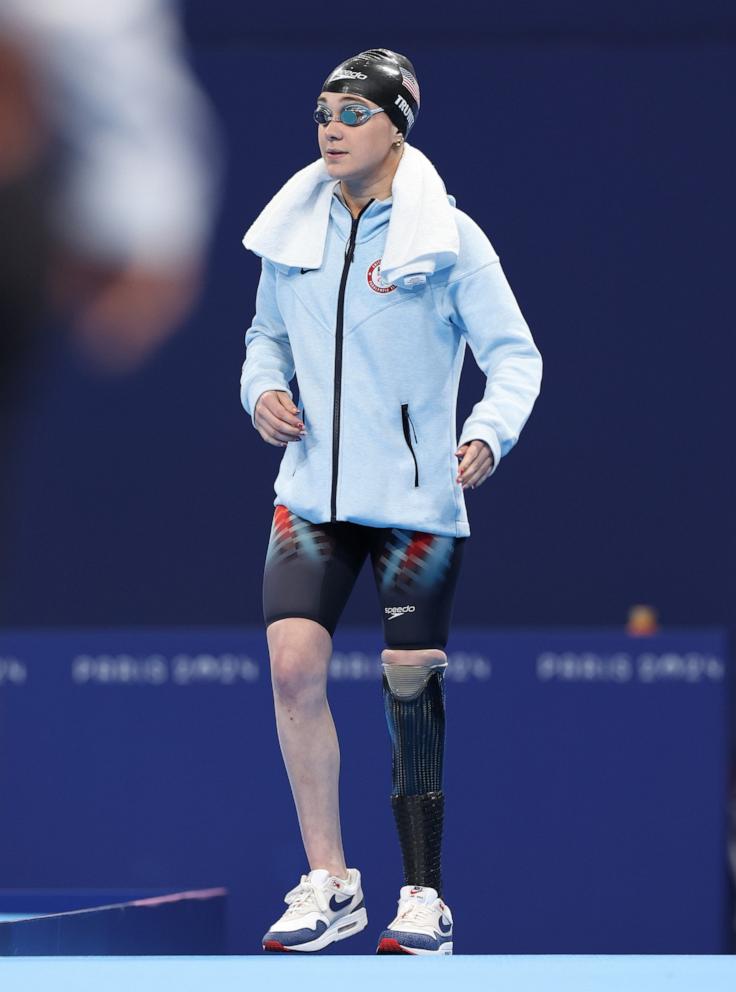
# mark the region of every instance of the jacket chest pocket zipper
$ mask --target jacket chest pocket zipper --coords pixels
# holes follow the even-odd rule
[[[415,442],[417,442],[416,434],[413,423],[409,417],[408,403],[401,404],[402,422],[404,437],[414,460],[415,470],[415,477],[414,486],[419,487],[418,463],[416,456],[411,440],[411,432],[413,432]]]

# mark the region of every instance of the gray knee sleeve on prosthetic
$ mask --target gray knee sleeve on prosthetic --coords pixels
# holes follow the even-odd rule
[[[442,789],[445,725],[444,673],[447,661],[432,660],[423,665],[402,665],[383,663],[383,689],[386,717],[393,748],[392,759],[393,777],[392,806],[401,844],[406,884],[432,886],[441,895],[440,851],[444,814],[444,795]]]

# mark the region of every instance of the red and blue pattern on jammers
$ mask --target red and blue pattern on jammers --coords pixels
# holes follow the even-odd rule
[[[285,505],[279,504],[275,507],[266,558],[267,562],[283,561],[301,555],[316,561],[327,557],[334,551],[334,541],[326,529],[314,526],[308,521],[294,514]]]
[[[392,590],[406,592],[418,589],[430,589],[442,582],[451,563],[456,538],[418,531],[394,528],[390,532],[376,566],[376,575],[384,591]]]
[[[319,623],[332,635],[366,559],[369,555],[380,604],[386,641],[389,647],[445,646],[447,639],[453,597],[466,538],[440,535],[409,528],[373,527],[347,521],[313,523],[296,514],[284,505],[275,504],[263,579],[263,611],[266,624],[289,617],[309,619]]]

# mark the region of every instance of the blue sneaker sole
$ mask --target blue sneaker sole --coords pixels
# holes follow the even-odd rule
[[[274,937],[264,940],[262,944],[264,951],[277,952],[314,952],[322,949],[333,942],[347,938],[363,930],[367,925],[367,913],[364,907],[335,920],[318,938],[298,944],[285,944]]]
[[[453,941],[445,941],[435,949],[420,947],[414,947],[408,944],[402,944],[396,936],[382,936],[379,939],[376,954],[402,954],[425,955],[451,955],[453,952]]]

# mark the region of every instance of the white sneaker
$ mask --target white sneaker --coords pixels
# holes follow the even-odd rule
[[[438,895],[434,888],[416,885],[406,885],[401,888],[397,915],[380,936],[376,954],[404,953],[415,954],[439,954],[448,955],[453,953],[453,919],[449,908]]]
[[[287,893],[284,900],[289,907],[262,938],[263,949],[269,951],[318,951],[334,941],[341,940],[359,932],[367,926],[367,917],[362,890],[360,872],[355,868],[350,868],[347,880],[330,875],[327,869],[315,869],[302,876],[299,884]]]

